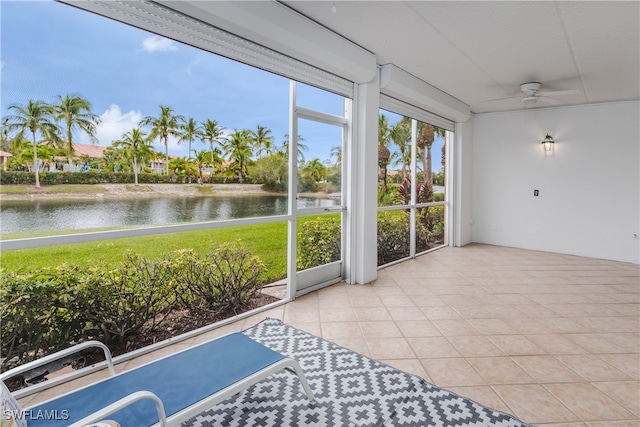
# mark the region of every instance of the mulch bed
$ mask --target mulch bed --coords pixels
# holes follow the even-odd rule
[[[193,316],[188,310],[178,311],[170,314],[162,323],[159,327],[152,331],[143,332],[131,337],[126,341],[122,343],[114,342],[107,344],[111,352],[113,357],[133,351],[197,329],[223,320],[268,304],[279,300],[278,298],[260,293],[250,301],[250,305],[240,312],[235,312],[231,311],[218,313],[211,313],[203,312]],[[88,354],[85,364],[88,365],[104,360],[102,351],[98,350],[94,352],[97,355]]]
[[[159,327],[152,331],[138,334],[130,338],[125,342],[121,343],[115,342],[107,344],[113,357],[166,340],[220,321],[272,303],[279,299],[265,294],[259,294],[251,300],[250,305],[240,312],[231,311],[219,313],[208,313],[204,312],[197,315],[190,314],[188,310],[178,311],[169,315],[162,323]],[[96,362],[89,359],[85,364],[91,364]],[[103,354],[99,350],[98,355]],[[104,356],[98,360],[104,360]]]

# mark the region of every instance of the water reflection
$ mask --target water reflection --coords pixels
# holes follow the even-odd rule
[[[37,200],[3,201],[0,207],[0,231],[4,233],[44,231],[150,225],[232,219],[263,216],[282,215],[287,213],[287,196],[247,195],[239,196],[173,197],[134,199],[49,200]],[[340,204],[336,199],[299,198],[298,207],[328,207]]]

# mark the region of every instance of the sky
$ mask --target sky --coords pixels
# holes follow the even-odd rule
[[[276,146],[281,146],[288,131],[289,79],[245,65],[67,5],[47,0],[0,0],[0,113],[4,116],[12,113],[6,109],[11,104],[25,105],[30,99],[54,103],[59,95],[80,95],[92,104],[92,112],[102,119],[96,134],[99,145],[107,146],[135,127],[146,116],[158,116],[161,105],[168,105],[177,114],[202,122],[208,119],[217,120],[228,132],[265,126],[271,130]],[[299,124],[299,132],[309,150],[303,154],[307,160],[315,158],[327,162],[332,161],[331,148],[341,144],[340,131],[328,125],[305,122]],[[341,96],[298,83],[297,93],[300,106],[336,115],[343,116],[343,100]],[[187,156],[188,143],[169,140],[169,154],[179,156]],[[88,136],[79,132],[74,138],[80,143],[90,143]],[[196,141],[191,149],[208,149],[208,144]],[[434,156],[434,172],[440,169],[439,154]],[[163,143],[154,141],[156,149],[164,152]],[[434,144],[433,153],[439,153],[439,147]]]

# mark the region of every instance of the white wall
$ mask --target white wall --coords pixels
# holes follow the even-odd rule
[[[640,240],[633,234],[640,234],[640,101],[475,115],[473,124],[472,201],[472,240],[476,242],[640,263]],[[540,143],[547,132],[556,140],[553,152],[545,153]],[[539,189],[539,197],[534,197],[534,189]]]
[[[456,123],[455,136],[455,150],[453,158],[455,175],[454,180],[454,194],[453,198],[454,210],[454,233],[453,246],[463,246],[472,242],[472,226],[473,222],[472,207],[472,198],[473,194],[472,190],[473,177],[472,173],[473,169],[472,165],[473,159],[473,125],[474,119],[472,116],[467,122],[461,123]]]

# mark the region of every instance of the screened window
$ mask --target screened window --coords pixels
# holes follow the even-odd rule
[[[446,211],[447,207],[446,186],[447,142],[450,138],[450,132],[435,125],[393,112],[381,109],[379,113],[378,152],[378,266],[384,265],[408,258],[446,244]],[[406,108],[405,112],[416,113],[410,108]]]

